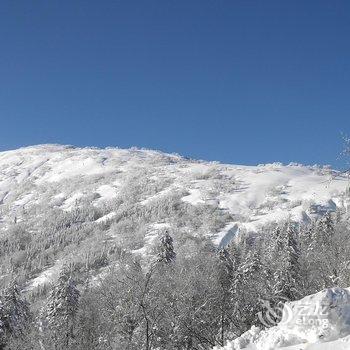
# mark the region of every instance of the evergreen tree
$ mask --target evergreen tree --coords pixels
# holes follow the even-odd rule
[[[0,350],[5,345],[8,339],[12,337],[16,338],[22,336],[30,319],[30,315],[29,306],[27,302],[21,297],[17,284],[13,281],[8,288],[6,288],[0,298]]]
[[[300,249],[297,234],[295,228],[291,222],[285,224],[282,230],[279,230],[279,238],[276,244],[276,250],[278,262],[274,275],[275,283],[273,288],[274,296],[279,300],[296,300],[300,295],[300,284],[301,280],[300,273]]]
[[[236,265],[235,257],[230,255],[230,254],[226,248],[222,248],[224,249],[219,250],[218,254],[219,260],[218,266],[219,270],[218,276],[221,286],[222,284],[223,289],[225,289],[229,290],[231,286],[231,283],[233,279],[234,272]]]
[[[330,212],[328,212],[318,220],[317,224],[316,237],[315,236],[316,241],[320,242],[320,244],[326,248],[326,247],[330,245],[335,229],[335,224]]]
[[[259,325],[258,313],[262,310],[262,305],[261,300],[267,298],[268,282],[268,270],[264,264],[259,249],[254,244],[246,246],[246,253],[238,268],[234,281],[232,289],[233,293],[233,302],[235,306],[234,312],[235,322],[237,328],[240,334],[241,333],[247,330],[253,325]]]
[[[50,332],[52,337],[55,349],[69,349],[73,341],[74,337],[75,318],[77,313],[80,294],[68,270],[65,267],[61,272],[57,283],[54,287],[50,295],[48,303],[44,314],[47,328]]]
[[[339,237],[339,232],[336,231],[336,224],[334,216],[329,212],[319,220],[318,225],[319,229],[318,230],[320,238],[320,249],[322,257],[319,257],[324,260],[325,270],[326,274],[324,274],[324,287],[332,287],[338,285],[341,279],[341,265],[344,259],[341,255],[342,246],[346,243],[342,243],[343,239],[345,242],[345,229],[344,232],[344,238]]]
[[[335,243],[335,239],[339,238],[334,236],[336,232],[335,227],[335,223],[331,214],[332,213],[328,213],[316,221],[312,227],[312,239],[308,248],[307,255],[307,259],[310,263],[310,270],[311,278],[316,282],[313,292],[315,292],[322,288],[326,288],[338,285],[340,272],[339,269],[340,265],[339,258],[339,245]]]
[[[174,250],[173,243],[173,239],[167,230],[164,235],[160,238],[161,244],[159,250],[160,250],[158,254],[158,261],[161,262],[170,263],[176,260],[176,254]]]
[[[219,340],[221,345],[224,345],[226,339],[225,337],[231,323],[231,318],[234,311],[234,306],[232,302],[232,288],[236,270],[237,268],[237,257],[235,253],[235,248],[231,248],[230,251],[224,248],[218,251],[218,280],[219,284],[218,303],[218,312],[220,319],[220,329]]]

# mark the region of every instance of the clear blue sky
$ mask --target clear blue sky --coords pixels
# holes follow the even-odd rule
[[[81,146],[134,146],[158,149],[197,158],[236,163],[252,164],[275,161],[290,162],[339,164],[336,159],[341,149],[341,132],[350,134],[350,0],[300,0],[287,1],[275,0],[138,0],[109,1],[1,0],[0,8],[0,150],[38,143],[60,143]]]

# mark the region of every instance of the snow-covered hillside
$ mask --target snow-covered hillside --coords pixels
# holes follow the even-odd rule
[[[350,350],[350,289],[332,288],[304,298],[298,301],[285,304],[281,322],[276,326],[263,331],[255,327],[222,348],[215,348],[215,350],[239,350],[243,349],[252,350],[321,350]]]
[[[141,256],[152,256],[153,245],[159,233],[166,229],[172,230],[177,244],[184,244],[184,239],[178,236],[208,237],[218,246],[225,246],[240,230],[255,231],[267,223],[287,219],[306,222],[316,216],[348,205],[343,194],[348,184],[346,178],[326,167],[312,167],[293,164],[286,166],[278,163],[254,166],[228,165],[212,162],[198,161],[156,151],[132,149],[127,150],[112,148],[102,149],[52,145],[40,145],[0,153],[0,235],[17,235],[23,244],[31,243],[38,251],[31,261],[31,265],[23,267],[24,253],[20,251],[11,257],[11,265],[15,264],[27,276],[32,279],[31,286],[35,287],[55,278],[64,261],[91,261],[90,257],[112,249],[115,242]],[[58,247],[49,252],[46,247],[52,245],[52,239]],[[42,242],[42,247],[36,248],[35,241]],[[5,268],[1,275],[9,274]]]
[[[212,235],[218,245],[227,243],[237,230],[243,228],[253,232],[258,227],[269,222],[290,218],[297,221],[308,220],[315,215],[334,209],[338,206],[347,206],[342,195],[347,186],[347,178],[340,176],[334,177],[335,173],[328,168],[303,166],[295,164],[285,166],[278,163],[254,166],[226,165],[212,162],[196,161],[155,151],[132,149],[128,150],[116,149],[77,148],[55,145],[42,145],[0,153],[0,205],[10,208],[6,216],[0,217],[0,228],[5,229],[8,222],[21,219],[21,212],[31,206],[45,202],[67,211],[78,206],[86,200],[98,207],[116,198],[125,186],[136,185],[135,175],[140,173],[140,180],[145,181],[140,186],[137,194],[139,203],[145,205],[160,198],[176,193],[183,193],[182,200],[193,205],[214,205],[229,212],[233,218],[225,227]],[[100,221],[111,219],[115,213],[107,213]]]
[[[121,301],[121,323],[124,328],[124,313],[139,308],[140,282],[147,291],[149,270],[155,273],[149,295],[153,307],[159,305],[160,315],[174,299],[172,312],[164,314],[154,329],[162,329],[160,334],[174,333],[169,344],[167,336],[153,337],[154,348],[169,348],[171,343],[195,342],[194,348],[210,349],[244,333],[224,349],[272,350],[281,347],[290,350],[329,350],[324,340],[338,349],[348,349],[350,294],[349,290],[331,289],[301,300],[311,306],[320,301],[328,306],[326,317],[329,327],[321,331],[320,327],[298,326],[295,317],[264,332],[255,328],[244,334],[253,325],[262,324],[256,321],[258,310],[262,309],[261,299],[267,300],[280,293],[279,279],[291,272],[288,281],[298,281],[299,292],[288,301],[313,293],[326,286],[348,286],[349,247],[347,177],[327,167],[273,164],[253,166],[230,165],[194,160],[150,150],[79,148],[55,145],[42,145],[0,153],[0,290],[15,278],[19,286],[35,303],[34,308],[44,301],[60,273],[69,273],[78,285],[88,289],[94,296],[92,302],[99,301],[106,288],[111,288],[112,301]],[[144,344],[142,316],[137,310],[137,335],[134,344]],[[170,269],[163,265],[163,255],[170,252],[174,263]],[[111,344],[119,344],[124,329],[114,332],[117,336]],[[217,249],[228,245],[235,236],[243,237],[225,250]],[[132,302],[122,299],[131,290],[136,299]],[[329,215],[318,221],[313,220],[341,208],[336,216]],[[272,223],[286,221],[281,231]],[[132,286],[120,280],[120,276],[134,282]],[[254,240],[248,233],[258,233],[261,239]],[[288,307],[295,312],[297,303],[291,303]],[[234,314],[233,321],[229,321],[227,310]],[[110,301],[107,297],[104,310],[109,310]],[[288,290],[293,292],[294,286],[287,283]],[[294,225],[293,221],[307,224],[311,225]],[[114,328],[113,317],[107,320]],[[297,241],[297,230],[303,233]],[[119,276],[112,285],[113,276]],[[240,312],[231,308],[237,305]],[[165,320],[168,328],[162,328]]]

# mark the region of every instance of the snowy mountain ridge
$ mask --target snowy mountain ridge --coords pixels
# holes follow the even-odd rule
[[[143,193],[139,201],[143,205],[173,193],[183,192],[182,200],[192,205],[215,205],[231,214],[235,218],[216,234],[215,240],[218,245],[226,243],[238,228],[243,228],[251,232],[268,222],[279,221],[289,217],[297,221],[306,221],[314,216],[347,204],[342,195],[347,186],[347,179],[341,175],[333,177],[337,173],[328,168],[312,167],[293,164],[285,166],[279,163],[254,166],[225,165],[213,162],[197,161],[155,151],[134,149],[126,150],[111,148],[104,149],[90,148],[76,148],[68,146],[50,145],[41,145],[0,153],[0,206],[11,206],[10,217],[1,217],[0,228],[5,229],[7,220],[21,220],[20,210],[41,202],[43,189],[49,187],[52,193],[49,199],[53,205],[64,210],[70,210],[93,194],[95,198],[89,198],[95,206],[101,206],[117,197],[119,192],[126,186],[135,172],[142,172],[142,177],[148,177],[153,194]],[[67,182],[78,180],[74,189],[68,187]],[[28,189],[19,190],[24,184]],[[107,219],[113,216],[113,213],[108,213]]]

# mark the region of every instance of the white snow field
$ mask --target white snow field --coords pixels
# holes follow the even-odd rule
[[[306,350],[350,350],[350,289],[334,288],[327,289],[313,295],[308,296],[298,301],[287,303],[284,307],[282,320],[277,326],[264,330],[254,327],[235,340],[228,343],[225,347],[219,348],[217,347],[213,350],[239,350],[243,349],[252,350]]]
[[[183,200],[193,205],[216,205],[232,214],[234,218],[222,231],[216,232],[213,238],[219,245],[227,244],[234,234],[243,228],[249,231],[254,231],[264,224],[289,218],[298,221],[307,220],[328,210],[333,210],[338,206],[348,206],[343,193],[348,185],[347,178],[326,167],[304,166],[296,164],[284,165],[278,163],[254,166],[227,165],[218,163],[192,160],[178,156],[155,151],[133,149],[125,150],[113,148],[102,149],[92,148],[78,148],[56,145],[40,145],[0,153],[0,204],[11,207],[12,217],[1,217],[0,229],[6,227],[6,220],[21,220],[20,210],[49,199],[53,204],[65,210],[70,210],[86,200],[100,206],[116,197],[123,186],[133,185],[133,173],[142,171],[145,177],[154,183],[153,193],[140,199],[140,204],[146,204],[175,192],[184,191]]]

